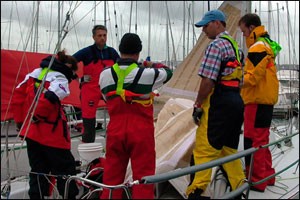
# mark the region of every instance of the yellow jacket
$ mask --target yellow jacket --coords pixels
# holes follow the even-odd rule
[[[273,52],[270,46],[266,41],[262,41],[258,40],[259,37],[267,34],[267,31],[265,31],[264,26],[258,26],[251,32],[250,36],[246,38],[247,47],[249,48],[247,57],[245,62],[244,75],[244,80],[243,85],[241,91],[241,95],[243,99],[245,105],[250,104],[260,104],[275,105],[278,99],[279,83],[276,73],[275,57]]]

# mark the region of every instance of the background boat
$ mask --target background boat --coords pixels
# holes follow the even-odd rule
[[[279,92],[278,101],[274,109],[274,113],[276,116],[280,116],[285,118],[289,118],[295,115],[299,112],[299,65],[279,65],[278,68],[277,76],[279,81]]]

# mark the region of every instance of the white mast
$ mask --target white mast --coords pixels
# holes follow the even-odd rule
[[[278,44],[280,44],[280,36],[279,29],[280,31],[279,20],[279,5],[277,2],[277,17],[278,31]],[[277,63],[280,64],[280,57],[278,54],[277,59]]]
[[[135,14],[136,18],[135,21],[136,19],[135,24],[135,34],[137,34],[137,0],[136,3],[136,16]]]
[[[195,36],[196,38],[195,33],[194,18],[194,12],[195,14],[194,9],[195,5],[194,7],[194,1],[192,1],[192,29],[193,35],[192,33],[193,38],[192,42],[193,40],[192,46],[194,46],[195,42]]]
[[[61,20],[60,13],[60,1],[58,1],[58,41],[60,41],[60,34],[61,36],[60,31],[60,24]],[[60,47],[58,47],[58,52],[60,49]]]
[[[11,24],[12,18],[13,4],[13,0],[12,3],[10,15],[9,26],[8,42],[8,51],[9,49],[10,40],[11,30]],[[2,46],[1,47],[2,49]]]
[[[94,1],[94,27],[96,24],[96,1]]]
[[[172,56],[172,60],[176,62],[176,57],[175,48],[173,36],[172,31],[170,18],[168,8],[167,1],[165,1],[166,5],[167,12],[167,16],[168,22],[170,26],[169,29],[170,27],[170,32],[172,43],[172,51],[173,49],[172,53],[173,51]],[[173,67],[173,64],[172,65]]]
[[[107,22],[106,17],[106,1],[104,1],[104,25],[106,28],[106,20]]]
[[[149,10],[148,15],[149,13],[148,21],[149,19],[148,28],[148,55],[150,59],[150,52],[151,54],[150,50],[150,46],[151,42],[150,43],[151,39],[151,1],[148,1],[149,5],[148,8],[149,6]]]
[[[166,44],[167,58],[167,66],[169,66],[170,62],[169,47],[169,43],[168,28],[168,17],[166,17]]]
[[[182,36],[183,44],[183,56],[182,61],[185,57],[185,14],[186,16],[185,11],[185,6],[186,4],[184,0],[183,3],[183,38]]]
[[[187,56],[189,52],[189,35],[190,21],[190,3],[188,6],[188,21],[187,25],[188,23],[187,29],[188,27],[187,34]]]
[[[130,14],[129,27],[129,34],[131,31],[131,23],[132,11],[133,3],[131,0]]]
[[[271,14],[272,8],[271,1],[268,1],[268,32],[271,37]]]

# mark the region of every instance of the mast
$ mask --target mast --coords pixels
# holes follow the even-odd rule
[[[131,0],[130,14],[129,27],[129,34],[131,31],[131,25],[132,11],[133,3]]]
[[[115,30],[116,28],[115,32],[116,31],[115,35],[116,33],[117,42],[117,46],[119,46],[119,36],[118,31],[119,33],[118,29],[117,16],[116,14],[115,1],[113,2],[114,8],[115,22]]]
[[[37,8],[36,17],[37,15],[36,19],[35,28],[34,41],[33,50],[34,52],[38,52],[38,33],[39,17],[39,11],[40,1],[37,1]]]
[[[58,1],[58,41],[60,41],[60,24],[61,20],[60,11],[60,1]],[[58,47],[58,52],[60,49],[60,47]]]
[[[189,52],[189,35],[190,21],[190,16],[189,18],[190,14],[190,3],[188,6],[188,21],[187,25],[188,23],[187,29],[188,27],[187,34],[187,56]]]
[[[185,6],[186,4],[184,0],[183,3],[183,38],[182,36],[183,40],[183,56],[182,61],[185,57],[185,14],[186,16],[185,11]]]
[[[94,27],[96,24],[96,1],[94,1]]]
[[[210,1],[208,1],[208,11],[210,11]]]
[[[170,31],[172,43],[172,49],[173,50],[172,53],[173,51],[172,56],[173,61],[177,62],[176,61],[176,57],[175,48],[173,36],[172,31],[170,18],[168,8],[167,1],[165,1],[166,5],[167,12],[167,16],[168,22],[170,26]],[[172,70],[173,68],[173,63],[172,65]]]
[[[278,36],[278,44],[280,44],[280,36],[279,29],[280,31],[279,26],[280,28],[279,23],[279,5],[277,2],[277,18],[278,30],[278,34],[277,32]],[[277,63],[280,64],[280,57],[278,54],[277,59]]]
[[[151,60],[150,57],[150,52],[151,54],[150,50],[150,46],[151,42],[150,43],[151,39],[151,1],[148,1],[149,7],[148,5],[149,9],[148,16],[149,14],[148,21],[149,19],[148,24],[148,54],[149,60]]]
[[[195,42],[195,28],[194,23],[195,25],[194,20],[194,12],[195,14],[194,9],[195,5],[194,7],[194,1],[192,1],[192,26],[193,38],[192,43],[193,41],[192,45],[193,44],[192,46],[194,46]]]
[[[171,65],[170,64],[170,60],[169,49],[169,43],[168,28],[168,19],[166,16],[166,43],[167,57],[167,66]]]
[[[136,15],[135,28],[135,34],[137,34],[137,0],[136,2]]]
[[[271,34],[271,9],[272,11],[271,1],[268,1],[268,32],[270,36]]]
[[[52,30],[52,20],[53,6],[53,2],[51,2],[50,15],[50,25],[49,30],[46,30],[46,32],[51,32]],[[49,33],[49,39],[47,52],[50,52],[50,45],[51,47],[50,43],[51,44],[50,40],[51,42],[51,37]]]
[[[104,1],[104,25],[106,28],[106,1]]]
[[[8,42],[8,50],[9,48],[10,40],[11,30],[11,26],[12,16],[13,4],[13,0],[12,3],[10,15],[9,26]]]

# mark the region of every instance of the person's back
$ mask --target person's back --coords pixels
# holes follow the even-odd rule
[[[122,184],[125,180],[126,170],[130,159],[132,170],[132,176],[133,180],[139,180],[143,177],[149,175],[154,175],[155,171],[155,163],[156,159],[155,154],[154,124],[153,109],[153,91],[169,81],[172,76],[172,71],[167,67],[159,63],[154,64],[150,62],[146,62],[148,67],[138,65],[137,61],[139,57],[139,54],[142,49],[142,45],[138,35],[131,33],[127,33],[122,37],[119,49],[121,53],[121,58],[113,67],[104,69],[100,76],[99,84],[104,98],[107,103],[107,107],[110,119],[107,129],[106,152],[106,160],[104,168],[103,184],[114,185]],[[154,186],[150,184],[145,185],[141,184],[132,186],[132,199],[154,199]],[[112,199],[122,198],[122,190],[113,190]],[[108,191],[105,188],[101,197],[105,199],[109,197]]]
[[[94,42],[94,44],[84,48],[80,50],[73,55],[79,62],[83,61],[83,76],[81,79],[81,94],[80,92],[81,106],[83,123],[82,138],[82,142],[88,143],[95,141],[95,135],[96,131],[95,127],[96,123],[96,113],[101,95],[101,91],[99,91],[99,78],[100,74],[105,67],[108,67],[113,65],[119,57],[119,56],[115,49],[106,45],[107,35],[107,30],[105,26],[101,25],[95,25],[92,30]]]
[[[279,83],[276,72],[275,58],[281,48],[276,42],[271,40],[265,28],[261,25],[261,21],[258,15],[250,13],[243,15],[239,21],[239,26],[243,34],[246,38],[246,43],[248,48],[248,53],[245,65],[245,70],[244,81],[241,93],[245,105],[244,122],[244,148],[259,147],[269,143],[269,129],[271,124],[273,113],[273,108],[278,99]],[[268,148],[261,149],[253,155],[253,169],[251,179],[252,182],[257,182],[276,172],[272,166],[272,159],[270,151]],[[268,185],[275,185],[275,177],[265,182],[251,187],[252,190],[263,192]],[[245,159],[247,176],[250,172],[250,156],[246,156]]]
[[[198,164],[202,164],[226,156],[231,155],[237,152],[239,142],[240,132],[243,121],[243,102],[239,92],[239,88],[242,77],[242,53],[234,39],[228,33],[225,29],[226,25],[224,13],[218,10],[213,10],[206,13],[200,22],[195,24],[196,27],[203,27],[202,31],[206,34],[208,38],[213,40],[208,46],[205,51],[198,74],[202,78],[197,97],[194,104],[193,119],[198,127],[196,133],[196,140],[191,160],[191,165]],[[191,181],[186,191],[189,199],[195,199],[204,198],[203,194],[211,180],[212,169],[200,171],[191,176]],[[230,184],[231,190],[234,190],[241,185],[245,177],[240,160],[235,160],[224,164],[221,167],[225,172]]]

